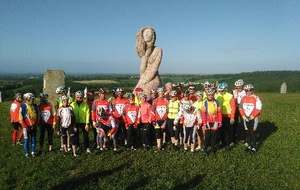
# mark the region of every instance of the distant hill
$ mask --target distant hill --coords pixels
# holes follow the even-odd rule
[[[215,74],[207,75],[203,74],[195,75],[165,74],[161,74],[162,83],[170,82],[175,83],[184,82],[184,83],[188,82],[203,83],[204,81],[215,82],[227,82],[230,90],[234,88],[234,82],[239,79],[244,79],[245,84],[252,83],[256,92],[280,92],[280,87],[283,82],[286,82],[287,86],[287,93],[300,93],[300,71],[256,71],[254,72],[245,72],[237,74]],[[66,86],[71,87],[71,91],[82,90],[86,87],[96,90],[102,87],[109,89],[113,87],[122,87],[127,91],[131,91],[138,81],[138,77],[132,77],[132,74],[124,75],[126,74],[116,74],[112,75],[108,74],[104,75],[105,74],[66,74]],[[0,74],[0,91],[2,91],[2,100],[11,100],[13,96],[16,92],[26,93],[27,92],[31,92],[37,95],[42,92],[43,84],[43,74]],[[105,80],[111,80],[115,82],[110,84],[108,83],[89,83],[89,81],[96,80],[102,81]],[[196,89],[202,90],[202,86],[199,84]],[[81,80],[86,82],[82,83],[79,83]]]

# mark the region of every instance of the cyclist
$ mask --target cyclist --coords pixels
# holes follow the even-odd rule
[[[25,156],[28,157],[29,155],[29,143],[31,146],[31,156],[35,156],[36,135],[37,129],[37,125],[39,122],[39,117],[38,106],[34,103],[35,97],[32,93],[25,93],[23,97],[26,103],[22,103],[19,112],[19,121],[21,125],[23,130],[24,142],[24,146]]]
[[[89,143],[89,138],[88,131],[89,133],[90,115],[90,111],[89,106],[83,99],[84,96],[81,90],[75,92],[75,101],[71,103],[71,105],[73,108],[74,113],[75,117],[76,124],[75,139],[77,150],[81,149],[80,148],[80,137],[79,132],[81,129],[83,136],[83,141],[84,147],[87,153],[91,153]]]
[[[19,121],[19,113],[20,107],[22,103],[22,94],[20,93],[16,93],[14,96],[14,100],[11,105],[10,108],[10,118],[13,129],[12,138],[12,144],[13,146],[17,144],[18,145],[22,145],[21,142],[20,142],[23,136],[23,131],[21,125]],[[18,131],[19,127],[21,129],[18,135]],[[18,136],[18,138],[16,137]]]
[[[246,93],[246,95],[241,100],[239,107],[240,114],[243,119],[244,123],[244,127],[247,132],[247,143],[248,145],[247,150],[249,150],[253,153],[257,152],[256,151],[256,134],[258,126],[258,118],[261,112],[262,108],[262,103],[259,97],[255,95],[253,91],[254,89],[253,85],[252,84],[248,84],[243,87]]]
[[[40,104],[38,105],[40,116],[39,124],[40,128],[40,144],[39,142],[40,148],[40,153],[42,153],[45,135],[46,130],[47,131],[48,139],[49,152],[53,151],[52,150],[53,138],[53,131],[55,128],[56,123],[55,122],[55,118],[56,112],[53,106],[48,100],[49,95],[45,93],[41,93],[40,96]]]

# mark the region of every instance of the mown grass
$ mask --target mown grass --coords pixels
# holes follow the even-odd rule
[[[10,102],[0,103],[0,152],[0,185],[0,189],[128,189],[300,189],[300,166],[299,133],[300,94],[285,94],[259,93],[263,103],[263,110],[260,120],[260,128],[258,152],[253,156],[244,151],[244,145],[238,144],[230,153],[220,149],[215,156],[204,157],[199,151],[195,156],[181,152],[166,150],[157,154],[152,151],[140,150],[133,152],[122,151],[120,154],[114,155],[111,150],[99,155],[94,153],[89,155],[82,152],[79,157],[63,157],[62,153],[58,151],[35,157],[25,158],[22,146],[11,146],[11,134],[12,128],[9,123],[8,112]],[[55,135],[55,147],[59,148],[59,138]]]

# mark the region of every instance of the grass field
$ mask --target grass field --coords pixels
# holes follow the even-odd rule
[[[138,150],[134,152],[126,152],[121,149],[121,153],[116,155],[111,150],[99,155],[82,152],[79,157],[63,157],[62,153],[58,151],[34,157],[25,158],[22,146],[11,146],[11,128],[9,121],[9,102],[0,103],[0,169],[0,189],[102,189],[215,189],[289,189],[300,189],[300,145],[299,141],[300,133],[300,94],[287,94],[259,93],[263,103],[263,110],[260,119],[258,152],[253,155],[246,153],[242,144],[237,145],[230,153],[220,149],[215,156],[204,157],[199,151],[195,156],[171,150],[166,150],[156,154],[151,150]],[[55,136],[54,146],[59,149],[59,137]]]

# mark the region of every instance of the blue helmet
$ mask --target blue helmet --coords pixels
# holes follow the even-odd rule
[[[218,86],[218,90],[224,91],[222,90],[227,90],[228,86],[229,85],[225,82],[221,82]]]

